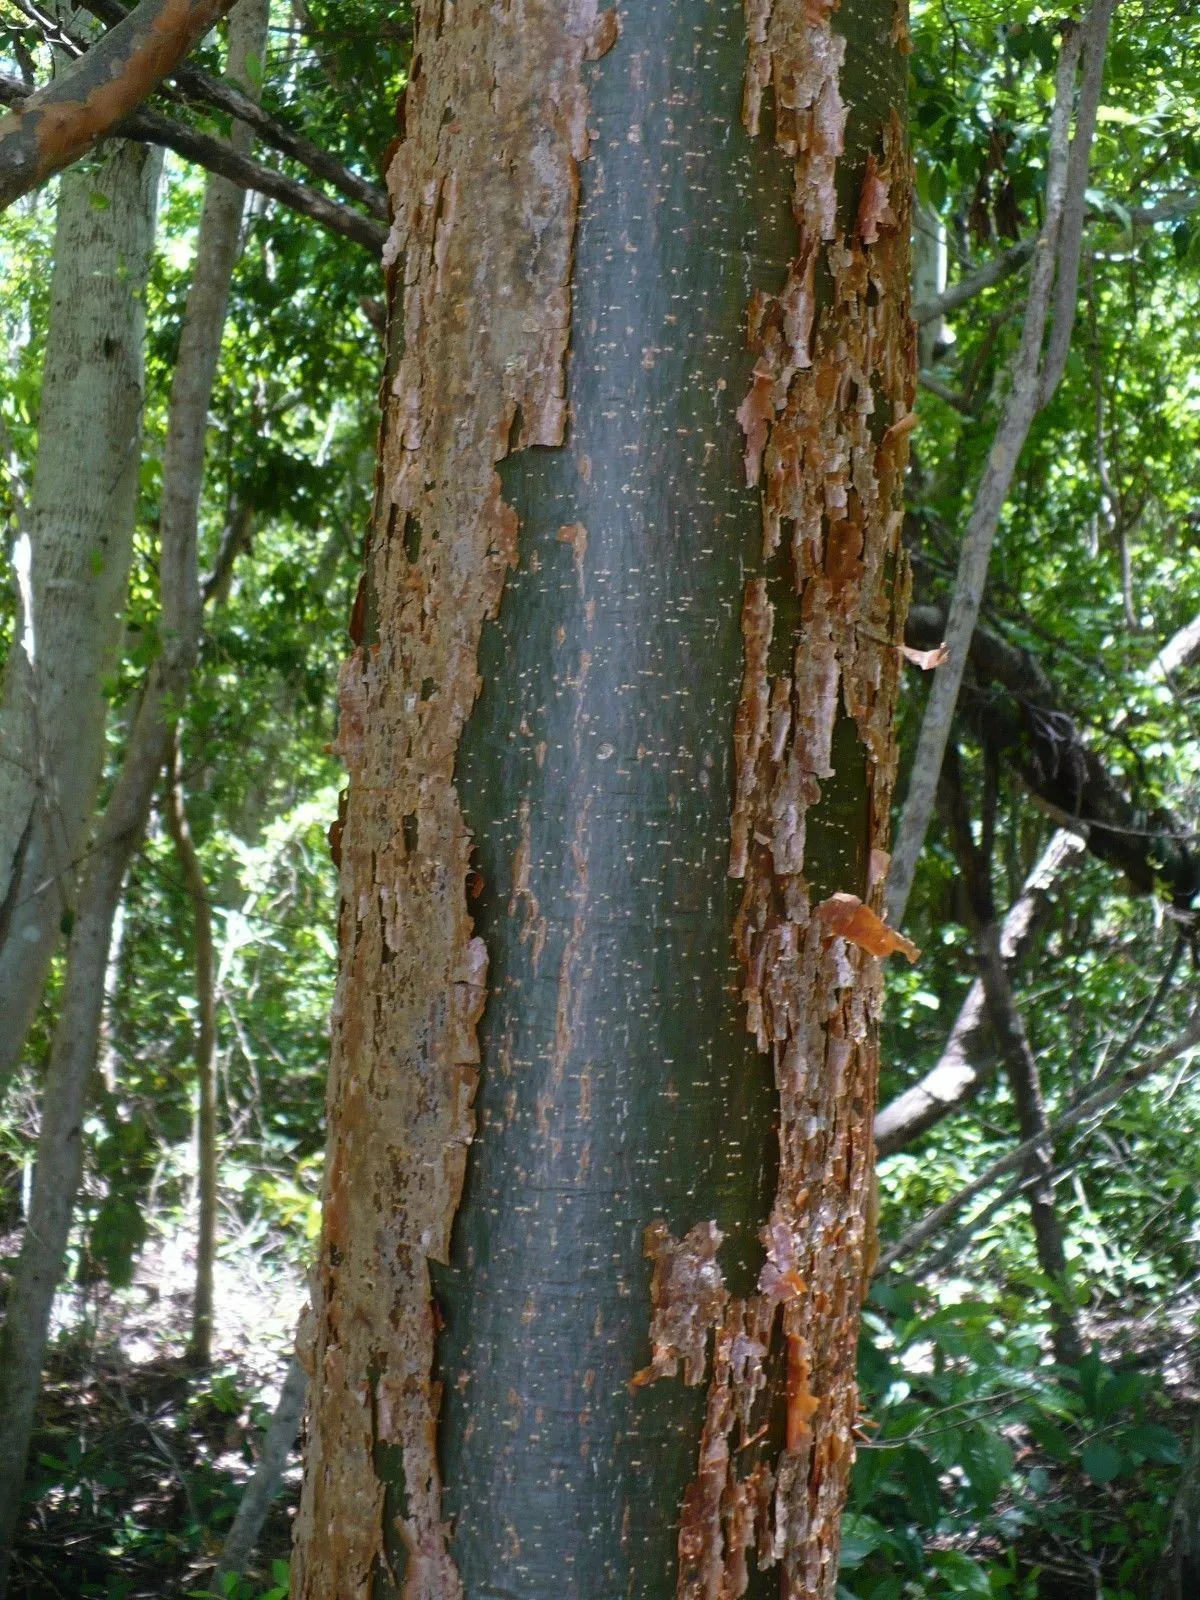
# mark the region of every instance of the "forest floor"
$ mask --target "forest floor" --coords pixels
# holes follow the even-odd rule
[[[161,1224],[143,1251],[133,1283],[122,1291],[77,1289],[60,1297],[56,1310],[56,1341],[47,1376],[28,1492],[29,1508],[17,1547],[9,1593],[21,1600],[174,1600],[207,1592],[205,1584],[255,1461],[258,1441],[277,1400],[305,1287],[300,1274],[269,1240],[238,1239],[217,1268],[218,1333],[212,1366],[200,1372],[186,1358],[192,1263],[186,1233]],[[1039,1600],[1092,1600],[1109,1589],[1124,1552],[1104,1543],[1104,1527],[1127,1528],[1132,1484],[1088,1489],[1088,1506],[1078,1503],[1080,1484],[1070,1484],[1027,1435],[1011,1441],[1025,1472],[1033,1455],[1046,1470],[1047,1516],[1021,1540],[1019,1563]],[[1160,1418],[1184,1436],[1200,1413],[1200,1292],[1193,1288],[1147,1318],[1115,1305],[1086,1317],[1086,1334],[1126,1369],[1156,1373],[1171,1414]],[[236,1590],[235,1600],[257,1600],[276,1593],[287,1560],[301,1474],[295,1453],[281,1493],[270,1513],[248,1580]],[[1075,1534],[1081,1512],[1095,1529],[1097,1557],[1082,1556]]]
[[[237,1239],[216,1270],[216,1328],[212,1366],[199,1371],[186,1356],[193,1265],[188,1237],[178,1228],[156,1226],[128,1289],[98,1291],[78,1288],[60,1296],[55,1309],[55,1342],[46,1377],[27,1493],[29,1507],[16,1548],[9,1592],[17,1600],[169,1600],[201,1592],[255,1462],[258,1442],[279,1395],[305,1290],[300,1272],[263,1240]],[[262,1535],[246,1596],[271,1589],[273,1563],[287,1561],[299,1480],[299,1458],[295,1456]]]

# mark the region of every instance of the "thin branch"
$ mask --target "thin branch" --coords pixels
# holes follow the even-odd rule
[[[975,415],[975,408],[971,403],[967,395],[953,389],[930,372],[922,371],[919,377],[920,386],[963,415],[970,416]]]
[[[875,1121],[876,1148],[880,1158],[902,1149],[972,1097],[990,1076],[995,1063],[991,1039],[985,1024],[985,1003],[982,981],[977,977],[968,991],[939,1060],[929,1072],[881,1109]],[[1014,973],[1044,921],[1055,883],[1084,848],[1083,840],[1074,833],[1057,831],[1025,881],[1020,896],[1006,912],[1000,935],[1000,952],[1007,969]]]
[[[1045,223],[1037,241],[1021,341],[1013,369],[1011,388],[964,535],[946,634],[947,662],[936,670],[923,721],[893,855],[888,891],[888,921],[900,927],[934,804],[938,779],[971,641],[980,609],[993,540],[1021,452],[1041,400],[1040,357],[1059,251],[1070,151],[1068,133],[1076,69],[1084,35],[1078,27],[1066,23],[1056,80],[1056,98],[1050,121]],[[1097,0],[1097,6],[1110,6],[1113,0]]]
[[[914,321],[920,325],[948,315],[957,310],[988,288],[1000,283],[1017,272],[1033,254],[1036,247],[1036,239],[1020,241],[935,297],[914,303],[912,313]]]
[[[914,302],[912,310],[913,319],[919,326],[954,313],[984,291],[1016,274],[1033,254],[1036,247],[1036,239],[1026,239],[1018,242],[936,296]],[[1200,207],[1200,194],[1180,190],[1152,206],[1122,208],[1121,216],[1127,216],[1131,225],[1148,225],[1185,218]],[[1089,222],[1114,222],[1120,219],[1112,210],[1093,210],[1088,217]]]
[[[113,135],[164,147],[245,188],[259,192],[359,245],[376,257],[380,256],[388,231],[376,221],[234,150],[221,141],[143,106],[107,131]],[[28,92],[19,79],[0,73],[0,102],[12,105],[28,101]]]
[[[389,221],[387,193],[349,169],[333,155],[278,120],[236,86],[183,62],[172,73],[175,89],[164,83],[162,90],[169,95],[223,111],[248,125],[263,143],[304,166],[317,177],[324,179],[349,199],[363,206],[382,222]],[[119,24],[128,13],[119,0],[85,0],[86,9],[111,26]]]
[[[234,0],[144,0],[79,59],[25,101],[20,110],[0,120],[0,211],[82,156],[146,98],[215,23],[230,10]]]
[[[1071,144],[1058,254],[1058,277],[1050,336],[1042,371],[1040,403],[1044,407],[1053,396],[1065,370],[1077,310],[1080,256],[1090,158],[1102,86],[1111,18],[1118,0],[1096,0],[1082,27],[1082,73],[1075,134]]]
[[[120,128],[120,135],[163,146],[232,181],[274,199],[294,211],[363,247],[376,258],[380,257],[388,230],[372,219],[252,159],[236,154],[221,142],[145,107],[132,115]]]
[[[1135,1067],[1125,1070],[1110,1068],[1094,1080],[1087,1091],[1073,1098],[1066,1111],[1046,1128],[1045,1142],[1051,1142],[1069,1130],[1099,1113],[1129,1090],[1145,1081],[1186,1051],[1200,1045],[1200,1014],[1195,1011],[1187,1027],[1166,1045]],[[968,1203],[989,1188],[1000,1178],[1023,1166],[1043,1141],[1041,1136],[1022,1142],[992,1164],[977,1178],[929,1214],[881,1256],[877,1270],[881,1272],[912,1253],[937,1232]]]
[[[1008,1185],[957,1228],[920,1269],[923,1277],[939,1271],[951,1262],[981,1228],[1008,1204],[1041,1180],[1042,1174],[1021,1172]],[[1136,1046],[1165,996],[1186,943],[1182,937],[1175,942],[1171,955],[1155,990],[1110,1066],[1109,1071],[1118,1071]],[[1054,1185],[1078,1167],[1083,1158],[1083,1138],[1066,1159],[1056,1164],[1050,1176]]]

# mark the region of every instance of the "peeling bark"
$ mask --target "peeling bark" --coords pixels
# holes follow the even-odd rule
[[[878,961],[837,926],[878,943],[904,600],[898,496],[911,423],[913,334],[907,315],[909,170],[900,135],[904,65],[889,0],[852,0],[834,33],[824,7],[784,0],[770,8],[669,0],[608,15],[584,0],[506,8],[425,0],[390,187],[396,201],[389,376],[374,538],[343,681],[339,746],[352,774],[340,838],[342,971],[335,1005],[324,1232],[315,1276],[312,1429],[293,1572],[294,1596],[768,1595],[831,1596],[855,1402],[853,1375],[874,1091]],[[766,83],[775,83],[775,140],[753,133]]]
[[[462,1594],[442,1514],[435,1443],[441,1390],[433,1375],[435,1327],[428,1262],[446,1261],[471,1138],[488,959],[466,904],[471,843],[454,780],[458,740],[480,688],[478,654],[483,623],[497,614],[506,571],[516,561],[518,522],[496,468],[511,449],[562,446],[566,427],[565,372],[580,161],[590,152],[582,64],[615,42],[615,18],[585,0],[567,8],[538,2],[498,20],[488,5],[426,0],[404,106],[406,134],[387,176],[397,215],[384,260],[393,270],[390,339],[404,350],[389,389],[380,465],[380,509],[365,582],[375,623],[342,673],[339,749],[352,775],[342,839],[342,960],[328,1101],[331,1133],[320,1261],[314,1278],[315,1372],[311,1443],[297,1534],[295,1596],[367,1595],[376,1581],[404,1581],[404,1594],[431,1599]]]
[[[836,1583],[840,1520],[854,1449],[858,1309],[871,1243],[866,1236],[877,1062],[875,1028],[880,1000],[878,956],[915,948],[881,921],[889,807],[896,766],[893,720],[908,583],[899,541],[901,485],[911,431],[915,348],[907,292],[910,183],[901,125],[893,104],[879,150],[868,148],[852,223],[839,222],[837,182],[848,120],[840,80],[846,44],[830,27],[828,4],[747,4],[750,52],[743,117],[750,134],[758,134],[764,89],[774,88],[774,143],[793,163],[798,246],[779,294],[755,292],[749,314],[750,343],[758,358],[740,411],[748,483],[762,483],[762,559],[770,564],[790,530],[790,606],[796,610],[779,667],[770,670],[777,614],[766,577],[748,581],[742,615],[745,669],[735,728],[736,787],[729,874],[745,883],[736,929],[749,1031],[772,1058],[780,1105],[779,1187],[761,1238],[766,1254],[755,1293],[734,1301],[716,1331],[716,1354],[697,1477],[684,1501],[677,1596],[739,1596],[748,1590],[745,1546],[754,1545],[760,1570],[779,1562],[784,1596],[832,1596]],[[756,1394],[769,1386],[776,1313],[783,1333],[784,1447],[774,1458],[754,1426]]]

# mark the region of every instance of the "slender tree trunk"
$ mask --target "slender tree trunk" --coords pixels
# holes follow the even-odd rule
[[[118,1078],[118,1061],[114,1038],[114,1017],[121,976],[121,964],[125,927],[125,896],[123,885],[114,916],[106,965],[98,1058],[100,1077],[108,1094],[116,1094]]]
[[[986,1004],[982,980],[977,978],[968,991],[937,1063],[922,1078],[880,1109],[875,1120],[875,1142],[879,1158],[903,1149],[953,1111],[965,1104],[992,1075],[995,1061],[994,1040],[986,1019]],[[1061,829],[1056,832],[1024,884],[1021,894],[1006,913],[999,935],[999,951],[1010,983],[1053,902],[1051,896],[1068,863],[1086,848],[1082,839]]]
[[[198,1015],[194,1045],[197,1085],[198,1221],[196,1251],[196,1270],[189,1355],[196,1364],[207,1367],[211,1360],[214,1276],[218,1197],[216,1003],[211,903],[201,863],[191,834],[183,787],[182,756],[177,729],[165,789],[164,815],[183,874],[193,918],[193,957]]]
[[[1042,1139],[1028,1159],[1027,1174],[1033,1182],[1028,1194],[1038,1262],[1051,1288],[1051,1334],[1056,1360],[1067,1365],[1078,1365],[1084,1354],[1073,1301],[1062,1226],[1055,1204],[1053,1177],[1053,1150],[1046,1136],[1048,1125],[1036,1061],[1000,955],[998,932],[994,921],[977,927],[981,972],[989,1013],[1012,1089],[1021,1140]]]
[[[264,1522],[277,1493],[303,1418],[310,1380],[299,1360],[292,1358],[281,1394],[264,1438],[259,1464],[243,1493],[210,1585],[214,1593],[224,1596],[224,1579],[244,1573],[258,1541]]]
[[[990,863],[974,842],[961,781],[957,749],[952,744],[948,749],[942,778],[950,826],[979,954],[979,968],[989,1022],[1012,1089],[1021,1141],[1038,1140],[1026,1161],[1030,1209],[1039,1266],[1049,1282],[1052,1341],[1057,1361],[1077,1366],[1084,1354],[1073,1302],[1061,1222],[1054,1202],[1053,1157],[1038,1068],[1006,969],[990,877]]]
[[[937,793],[938,782],[969,649],[982,602],[992,543],[1028,433],[1038,410],[1052,398],[1063,373],[1075,318],[1081,240],[1090,152],[1101,88],[1109,27],[1116,0],[1094,0],[1084,24],[1066,22],[1049,131],[1044,224],[1036,245],[1020,346],[1012,368],[1011,385],[964,534],[946,628],[947,661],[936,669],[923,719],[897,835],[894,861],[887,897],[888,915],[897,926],[902,922]],[[1067,142],[1075,98],[1076,70],[1082,53],[1084,66],[1073,140]],[[1045,360],[1041,350],[1052,304],[1053,320]]]
[[[1189,1451],[1181,1472],[1179,1486],[1172,1504],[1166,1542],[1155,1577],[1153,1600],[1190,1600],[1200,1592],[1200,1422],[1193,1422]]]
[[[835,15],[811,0],[653,0],[617,13],[541,0],[518,7],[424,1],[391,190],[395,200],[389,379],[374,537],[343,683],[339,746],[352,774],[342,835],[341,975],[335,1004],[324,1228],[314,1283],[313,1416],[292,1583],[297,1600],[368,1596],[832,1595],[856,1404],[854,1368],[871,1155],[878,961],[891,942],[879,919],[904,602],[899,496],[911,419],[914,338],[907,314],[909,169],[903,145],[903,17],[888,0],[848,0]]]
[[[161,655],[152,667],[130,733],[123,764],[84,871],[68,950],[66,982],[47,1073],[33,1199],[0,1342],[0,1597],[5,1588],[54,1295],[62,1269],[81,1170],[81,1127],[87,1089],[96,1064],[107,954],[126,867],[143,834],[151,802],[169,750],[180,700],[186,692],[198,646],[202,611],[196,544],[208,403],[216,370],[231,275],[238,249],[243,194],[212,178],[206,189],[194,274],[171,399],[165,460],[161,530]],[[231,21],[231,56],[244,78],[247,55],[261,55],[269,0],[241,0]]]
[[[29,584],[21,627],[8,659],[0,702],[0,1044],[0,1087],[8,1080],[20,1057],[61,928],[73,912],[79,861],[85,849],[103,760],[106,713],[105,680],[116,668],[131,555],[141,455],[144,291],[153,236],[159,157],[139,146],[118,143],[103,159],[65,174],[60,187],[34,484],[29,507]],[[32,661],[20,641],[22,631],[33,647]]]

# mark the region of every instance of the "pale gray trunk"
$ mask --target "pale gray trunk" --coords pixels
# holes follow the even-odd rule
[[[934,211],[918,200],[914,205],[913,222],[913,293],[915,306],[935,304],[946,290],[948,269],[948,245],[945,225]],[[955,338],[941,314],[931,316],[918,324],[918,356],[921,369],[931,368]]]
[[[30,563],[26,613],[8,658],[0,701],[0,1011],[0,1086],[17,1064],[64,918],[71,910],[102,768],[107,703],[103,685],[116,666],[131,556],[140,464],[145,284],[152,241],[160,156],[137,144],[115,144],[102,161],[74,168],[61,179],[35,474],[22,557]],[[32,635],[33,662],[19,641]]]
[[[259,1465],[244,1491],[211,1582],[211,1592],[224,1596],[224,1581],[228,1576],[242,1576],[256,1546],[269,1509],[278,1492],[284,1470],[299,1430],[307,1399],[309,1379],[298,1358],[292,1357],[281,1395],[265,1435]]]
[[[4,1594],[53,1301],[65,1254],[82,1162],[81,1126],[87,1090],[96,1064],[108,952],[125,869],[141,838],[196,655],[202,618],[196,540],[208,406],[216,371],[230,283],[239,243],[243,194],[220,178],[209,178],[172,397],[165,455],[161,550],[162,652],[150,673],[134,721],[122,769],[85,865],[71,934],[62,1007],[55,1031],[44,1096],[33,1201],[10,1293],[8,1315],[0,1342],[0,1597]],[[262,52],[269,0],[241,0],[231,19],[231,58],[245,75],[246,57]]]

